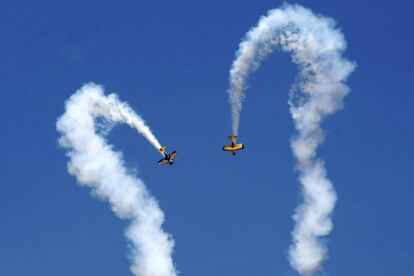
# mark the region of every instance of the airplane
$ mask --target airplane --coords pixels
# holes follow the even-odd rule
[[[163,155],[165,157],[158,161],[159,166],[160,165],[163,165],[169,163],[167,164],[173,165],[173,161],[176,157],[177,155],[177,151],[174,151],[169,154],[166,151],[166,146],[162,146],[159,150]]]
[[[223,151],[228,151],[232,152],[233,155],[236,155],[236,152],[240,150],[244,149],[244,144],[239,143],[238,145],[236,142],[237,136],[233,135],[229,136],[228,139],[230,139],[231,143],[231,145],[226,145],[223,147]]]

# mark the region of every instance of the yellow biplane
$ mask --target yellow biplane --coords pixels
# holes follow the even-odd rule
[[[236,142],[237,136],[233,135],[229,136],[228,139],[230,139],[231,143],[231,145],[225,145],[223,148],[224,151],[228,151],[232,152],[233,155],[236,155],[236,152],[240,150],[244,149],[244,144],[241,143],[237,144]]]
[[[158,161],[159,166],[160,165],[163,165],[169,163],[167,164],[173,165],[173,161],[176,157],[177,155],[177,151],[174,151],[169,154],[166,151],[166,146],[162,146],[164,147],[160,148],[160,151],[164,156],[165,157]]]

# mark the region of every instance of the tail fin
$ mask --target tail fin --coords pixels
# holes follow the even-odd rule
[[[237,138],[237,136],[235,135],[230,135],[232,136],[228,136],[228,140],[229,138],[231,142],[235,143]]]
[[[161,152],[165,154],[166,152],[167,147],[165,145],[163,146],[159,149],[160,151]]]

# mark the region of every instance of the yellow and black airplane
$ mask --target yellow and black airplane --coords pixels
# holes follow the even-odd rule
[[[177,151],[174,151],[169,154],[166,151],[166,146],[164,146],[158,150],[160,150],[160,151],[164,156],[165,157],[158,161],[159,166],[160,165],[163,165],[169,163],[167,164],[173,165],[173,161],[176,157],[177,155]]]
[[[236,155],[236,152],[240,150],[244,149],[244,144],[241,143],[237,144],[236,142],[237,136],[233,135],[229,136],[228,139],[230,139],[231,143],[231,145],[225,145],[223,148],[224,151],[228,151],[232,152],[233,155]]]

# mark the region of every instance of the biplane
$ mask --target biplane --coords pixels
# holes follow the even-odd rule
[[[233,135],[229,136],[228,139],[230,139],[231,143],[231,145],[226,145],[223,147],[223,151],[228,151],[232,152],[233,155],[236,155],[237,151],[244,149],[244,144],[240,143],[238,145],[236,142],[237,136]]]
[[[160,165],[168,164],[173,165],[173,160],[175,159],[177,155],[177,151],[174,151],[169,154],[166,151],[166,146],[161,146],[163,147],[159,149],[162,154],[163,154],[164,158],[160,159],[158,162],[159,166]]]

